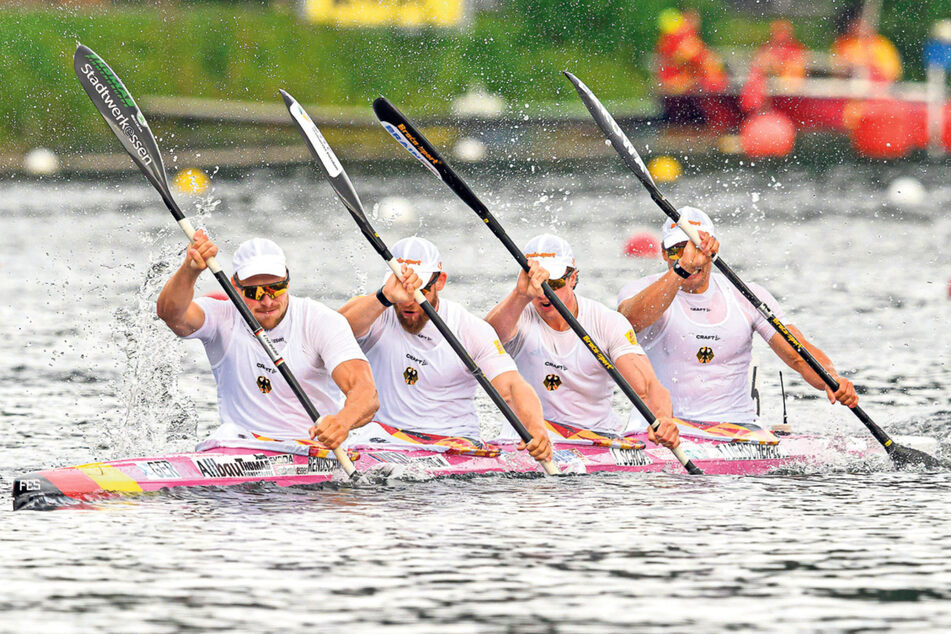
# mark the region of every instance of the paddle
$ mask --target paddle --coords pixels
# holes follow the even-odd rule
[[[136,164],[160,195],[171,213],[190,241],[195,231],[171,195],[163,162],[155,139],[142,113],[123,83],[107,64],[88,47],[79,44],[74,55],[74,68],[81,84],[97,109]],[[227,295],[307,412],[314,423],[319,422],[320,415],[268,338],[264,330],[239,296],[214,257],[207,259],[207,265]],[[344,450],[339,447],[332,451],[348,476],[353,476],[355,468]]]
[[[334,191],[346,207],[363,234],[398,279],[402,279],[401,267],[379,235],[370,225],[361,202],[346,172],[319,130],[296,100],[287,91],[281,90],[281,94],[292,118],[324,175],[330,183]],[[414,294],[414,298],[466,367],[492,400],[525,443],[530,443],[532,437],[511,408],[484,374],[423,294],[418,288]],[[548,475],[556,475],[560,473],[550,460],[540,463]]]
[[[373,108],[384,129],[401,145],[459,196],[485,223],[527,273],[530,268],[527,259],[487,208],[455,171],[446,163],[428,140],[383,96],[373,101]],[[547,283],[542,285],[546,297],[586,345],[589,350],[656,432],[660,426],[658,420]],[[688,472],[692,474],[703,473],[679,448],[671,450]]]
[[[592,92],[576,77],[568,71],[563,72],[574,86],[591,115],[624,162],[647,189],[651,197],[667,216],[681,227],[695,245],[700,246],[700,236],[694,227],[681,219],[679,212],[660,192],[636,150],[611,115]],[[758,311],[783,337],[831,390],[836,391],[839,385],[826,370],[773,313],[716,253],[712,259],[717,267]],[[860,406],[850,409],[883,446],[898,467],[913,464],[920,464],[930,468],[951,466],[919,450],[899,445],[866,414]]]

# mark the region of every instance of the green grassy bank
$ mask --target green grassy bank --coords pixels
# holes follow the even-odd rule
[[[276,101],[278,88],[288,88],[301,102],[328,105],[363,106],[382,93],[416,115],[446,113],[453,97],[478,83],[514,104],[565,101],[571,87],[557,72],[568,67],[590,82],[604,100],[626,100],[650,95],[649,56],[657,36],[656,17],[670,0],[603,0],[593,3],[556,0],[510,0],[501,11],[479,13],[466,28],[458,30],[427,29],[412,33],[391,29],[338,29],[304,23],[287,8],[270,8],[247,4],[186,3],[160,5],[160,9],[121,5],[90,9],[62,8],[0,9],[0,52],[7,65],[0,87],[0,145],[6,153],[42,144],[57,149],[114,149],[114,142],[73,76],[72,55],[77,39],[94,49],[112,65],[135,95],[177,95],[234,100]],[[733,14],[716,0],[689,3],[702,9],[706,39],[715,45],[754,46],[767,38],[768,19]],[[917,47],[940,3],[886,0],[881,24],[906,54],[906,67],[918,62],[907,58],[906,48]],[[832,37],[829,20],[797,21],[802,40],[813,47],[827,47]]]

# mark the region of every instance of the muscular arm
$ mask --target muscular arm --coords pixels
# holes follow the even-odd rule
[[[346,318],[356,338],[364,337],[369,331],[372,325],[383,313],[386,308],[374,294],[352,298],[337,311]],[[395,275],[390,275],[385,282],[382,291],[385,298],[392,303],[412,301],[415,289],[420,288],[422,282],[414,271],[403,263],[401,270],[403,281],[398,280]]]
[[[664,275],[636,295],[621,302],[617,310],[631,323],[635,332],[640,332],[658,320],[668,308],[677,294],[684,279],[669,269]]]
[[[352,298],[337,311],[346,318],[356,338],[365,336],[374,322],[381,316],[386,309],[375,296],[375,294]]]
[[[672,402],[668,390],[659,382],[652,368],[646,355],[630,353],[621,356],[614,362],[617,369],[633,388],[656,417],[661,418],[670,417],[672,413]]]
[[[352,359],[341,363],[334,369],[331,376],[346,398],[345,406],[337,414],[321,416],[319,424],[311,426],[309,433],[311,438],[315,438],[333,450],[345,441],[350,430],[364,425],[371,421],[373,415],[379,408],[377,393],[369,364],[361,359]]]
[[[361,359],[352,359],[341,363],[333,370],[332,377],[334,381],[347,398],[344,406],[337,415],[347,423],[350,429],[360,427],[370,422],[379,407],[379,402],[369,363]]]
[[[528,260],[531,269],[527,272],[521,271],[517,280],[516,287],[495,307],[488,314],[485,320],[495,329],[501,343],[506,343],[512,340],[517,334],[517,324],[523,310],[534,298],[543,296],[542,284],[547,281],[549,276],[548,271],[541,266],[537,260]]]
[[[775,333],[768,342],[773,351],[791,368],[797,371],[807,383],[819,390],[825,390],[833,402],[837,400],[850,407],[854,407],[858,402],[858,397],[854,390],[852,382],[838,375],[829,357],[820,349],[806,340],[800,331],[794,326],[787,324],[787,329],[816,359],[819,363],[836,381],[839,385],[839,389],[833,393],[819,376],[802,358],[780,333]]]
[[[522,312],[531,300],[514,290],[502,300],[502,301],[489,312],[485,319],[494,329],[501,343],[505,344],[512,340],[517,333],[517,324]]]
[[[202,271],[207,267],[206,260],[216,255],[218,251],[217,247],[208,237],[203,230],[200,229],[194,233],[192,242],[189,246],[183,263],[166,283],[157,299],[157,315],[179,336],[186,336],[198,330],[204,323],[205,315],[201,307],[193,302],[194,286]]]
[[[521,376],[517,371],[512,370],[500,374],[491,381],[493,385],[512,408],[533,439],[527,448],[533,457],[543,461],[551,459],[552,455],[550,443],[544,421],[542,407],[537,395],[531,387]]]

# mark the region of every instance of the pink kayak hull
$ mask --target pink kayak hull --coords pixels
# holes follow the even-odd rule
[[[13,480],[14,509],[43,505],[44,500],[89,500],[114,495],[127,495],[179,487],[224,486],[267,481],[283,486],[311,485],[345,478],[336,461],[324,451],[311,447],[308,455],[255,448],[217,448],[203,452],[183,453],[151,458],[125,459],[28,473]],[[725,441],[684,437],[681,446],[694,463],[708,475],[760,475],[790,465],[822,464],[841,456],[861,457],[885,453],[872,439],[810,436],[787,436],[777,444]],[[356,446],[350,451],[357,471],[389,477],[435,477],[451,475],[482,475],[506,473],[541,473],[540,466],[524,452],[514,451],[514,445],[500,445],[498,456],[482,456],[420,448],[380,446]],[[555,442],[554,464],[565,473],[578,474],[608,472],[654,472],[685,473],[669,450],[649,442],[645,434],[627,436],[623,439],[637,448],[609,447],[573,442]]]

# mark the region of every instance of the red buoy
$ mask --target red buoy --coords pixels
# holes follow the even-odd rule
[[[645,232],[640,232],[632,235],[627,239],[624,248],[624,254],[629,257],[636,257],[651,258],[660,256],[660,239],[649,233]]]
[[[749,116],[743,123],[740,133],[740,142],[744,152],[749,158],[782,157],[787,156],[792,150],[795,144],[796,130],[795,126],[788,116],[778,111],[769,111]]]
[[[942,140],[944,147],[949,151],[951,151],[951,104],[947,104],[944,109],[943,117],[944,125]]]
[[[884,100],[865,104],[853,134],[853,147],[864,157],[878,159],[893,159],[905,157],[911,149],[914,133],[912,121],[903,107],[895,100]]]
[[[220,291],[216,291],[205,294],[207,295],[204,296],[218,300],[228,301],[228,296],[224,292]]]

